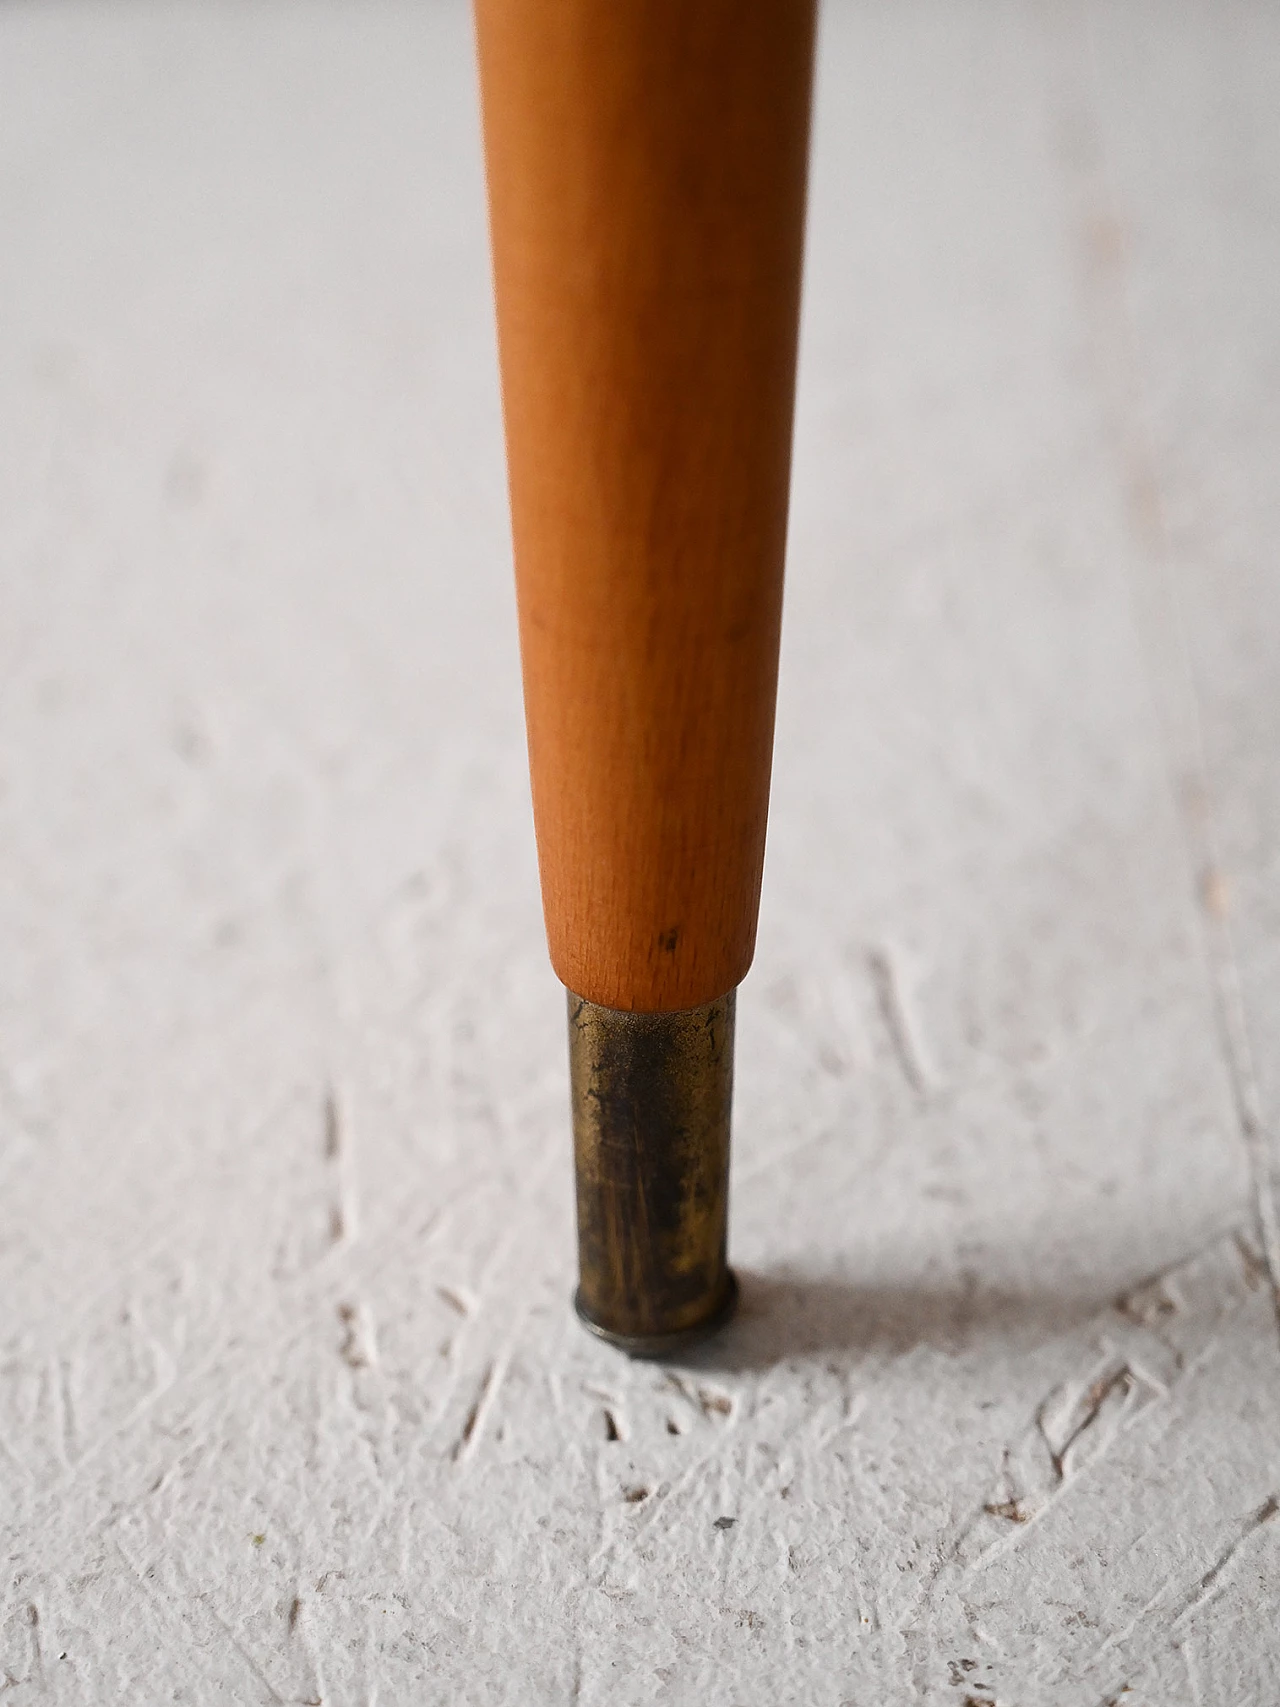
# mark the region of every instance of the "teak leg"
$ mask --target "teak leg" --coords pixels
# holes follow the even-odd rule
[[[787,508],[814,23],[814,0],[475,0],[530,764],[545,914],[552,962],[569,996],[581,1269],[578,1311],[595,1331],[635,1352],[660,1352],[724,1319],[734,1294],[725,1254],[734,992],[753,956],[767,816]]]

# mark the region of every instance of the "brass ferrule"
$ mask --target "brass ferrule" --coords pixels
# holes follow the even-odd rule
[[[576,1173],[580,1282],[574,1305],[590,1331],[636,1356],[665,1356],[716,1328],[732,1314],[738,1289],[726,1261],[729,1151],[735,1004],[734,991],[696,1009],[666,1013],[631,1013],[598,1006],[569,992],[569,1045]]]

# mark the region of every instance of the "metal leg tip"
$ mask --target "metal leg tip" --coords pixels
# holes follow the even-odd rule
[[[579,1320],[591,1334],[634,1358],[645,1359],[663,1359],[683,1351],[701,1342],[721,1329],[735,1314],[739,1296],[738,1284],[732,1270],[727,1270],[724,1293],[713,1311],[702,1320],[674,1331],[640,1334],[616,1332],[592,1317],[583,1305],[581,1289],[574,1295],[574,1307]]]

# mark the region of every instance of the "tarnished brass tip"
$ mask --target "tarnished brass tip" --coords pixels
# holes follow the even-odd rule
[[[733,1312],[738,1289],[726,1262],[728,1178],[735,991],[701,1007],[673,1013],[639,1014],[604,1008],[569,993],[569,1040],[577,1193],[580,1281],[575,1301],[578,1316],[593,1333],[635,1356],[667,1356],[718,1328]]]

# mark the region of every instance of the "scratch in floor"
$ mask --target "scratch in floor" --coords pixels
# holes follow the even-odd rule
[[[671,1483],[661,1482],[644,1503],[645,1511],[624,1542],[629,1557],[642,1539],[651,1547],[650,1533],[657,1524],[659,1538],[672,1535],[685,1500],[709,1472],[718,1466],[724,1476],[727,1457],[743,1439],[737,1418],[732,1427],[710,1431],[712,1445]],[[746,1480],[738,1473],[735,1486],[730,1492],[734,1522],[740,1521],[764,1499],[774,1496],[786,1497],[796,1469],[784,1454],[761,1476]],[[843,1401],[833,1427],[826,1406],[813,1410],[788,1443],[789,1452],[802,1454],[810,1442],[816,1450],[826,1448],[837,1435],[855,1424],[865,1404],[860,1397]],[[607,1540],[603,1538],[587,1564],[591,1579],[598,1586],[604,1585],[620,1546],[617,1537]],[[683,1379],[673,1371],[667,1371],[663,1381],[693,1400]],[[723,1416],[722,1407],[714,1406],[711,1415]]]
[[[719,1438],[708,1452],[685,1469],[673,1483],[661,1483],[647,1503],[645,1515],[632,1533],[632,1541],[637,1541],[670,1509],[678,1498],[702,1473],[708,1467],[722,1457],[725,1443]],[[611,1542],[603,1545],[590,1562],[592,1568],[598,1566],[597,1587],[607,1574],[611,1556],[615,1550],[615,1544]]]
[[[1182,1662],[1193,1707],[1204,1707],[1204,1697],[1192,1647],[1189,1642],[1184,1641],[1176,1644]]]
[[[1124,1646],[1135,1631],[1167,1598],[1173,1585],[1172,1579],[1166,1579],[1157,1590],[1131,1618],[1120,1628],[1109,1633],[1089,1656],[1086,1670],[1091,1669],[1104,1655]]]
[[[630,1430],[619,1397],[607,1388],[590,1382],[583,1382],[582,1389],[585,1394],[601,1401],[605,1440],[609,1443],[626,1442],[630,1436]]]
[[[840,1435],[856,1427],[866,1409],[867,1399],[865,1393],[859,1393],[852,1397],[846,1396],[841,1415],[832,1425],[816,1437],[814,1444],[814,1454],[825,1451]]]
[[[336,1161],[341,1157],[343,1149],[343,1132],[340,1107],[334,1090],[331,1085],[326,1092],[323,1110],[323,1153],[326,1160]]]
[[[40,1635],[40,1615],[38,1605],[33,1601],[28,1603],[26,1610],[30,1635],[31,1657],[31,1669],[28,1681],[35,1681],[38,1687],[42,1687],[45,1681],[45,1673],[43,1651]]]
[[[283,1357],[307,1335],[308,1301],[319,1304],[329,1283],[304,1274],[288,1287],[295,1304],[292,1327],[277,1339],[264,1331],[249,1336],[246,1342],[215,1342],[201,1355],[192,1359],[165,1387],[152,1387],[118,1419],[86,1441],[75,1464],[41,1487],[23,1525],[37,1524],[61,1509],[73,1487],[111,1448],[118,1448],[123,1455],[143,1448],[143,1434],[154,1429],[161,1404],[177,1406],[216,1368],[222,1390],[229,1390],[239,1375],[252,1368],[269,1344],[272,1356]],[[467,1185],[423,1218],[420,1206],[408,1204],[364,1258],[363,1272],[366,1282],[375,1282],[390,1265],[424,1261],[425,1252],[449,1229],[461,1205],[479,1189]],[[181,1234],[168,1233],[140,1254],[139,1264],[156,1261],[177,1243]],[[267,1133],[289,1103],[284,1099],[251,1129],[255,1136]],[[72,1320],[83,1324],[93,1307],[101,1304],[107,1295],[105,1288],[90,1294]],[[0,1447],[28,1483],[36,1476],[0,1435]],[[0,1522],[0,1535],[6,1542],[12,1532]]]
[[[712,1421],[717,1419],[732,1420],[735,1404],[732,1395],[711,1387],[698,1385],[670,1370],[666,1376],[666,1384],[676,1391],[706,1419]]]
[[[1202,1608],[1213,1596],[1222,1573],[1229,1567],[1241,1549],[1263,1526],[1272,1521],[1280,1510],[1280,1499],[1273,1493],[1251,1514],[1235,1537],[1223,1550],[1210,1568],[1201,1578],[1173,1619],[1175,1629]]]
[[[1240,1133],[1248,1160],[1256,1221],[1278,1329],[1280,1325],[1280,1208],[1277,1203],[1274,1179],[1273,1140],[1265,1121],[1250,1035],[1238,958],[1226,909],[1203,905],[1202,912],[1210,967],[1214,982],[1224,1055]],[[1195,823],[1184,808],[1188,839],[1203,841],[1216,865],[1216,830],[1207,808]],[[1208,800],[1207,772],[1201,779],[1204,798]],[[1196,735],[1200,741],[1198,700],[1195,707]],[[1206,763],[1201,751],[1198,758],[1202,769]]]
[[[1066,1415],[1058,1414],[1052,1427],[1044,1407],[1038,1415],[1037,1422],[1044,1436],[1060,1479],[1065,1480],[1079,1471],[1088,1460],[1105,1449],[1116,1429],[1121,1426],[1140,1379],[1127,1363],[1113,1359],[1070,1404]],[[1151,1388],[1158,1396],[1164,1390]]]
[[[302,1622],[304,1603],[302,1596],[296,1594],[291,1601],[287,1614],[287,1634],[289,1639],[296,1642],[310,1672],[309,1685],[312,1693],[298,1698],[301,1707],[324,1707],[326,1691],[319,1657],[307,1635],[307,1631]]]
[[[962,1525],[953,1554],[965,1567],[976,1568],[1019,1544],[1025,1532],[1081,1475],[1101,1462],[1114,1441],[1155,1404],[1165,1402],[1214,1346],[1224,1321],[1258,1290],[1265,1267],[1244,1233],[1235,1227],[1199,1251],[1128,1291],[1094,1321],[1093,1344],[1100,1347],[1091,1365],[1049,1390],[1023,1428],[1002,1449],[1000,1469],[978,1508]]]
[[[352,1369],[375,1368],[378,1360],[377,1352],[376,1330],[371,1311],[363,1304],[342,1303],[337,1306],[337,1313],[345,1331],[339,1354]]]
[[[61,1356],[57,1361],[60,1402],[60,1412],[62,1431],[62,1455],[66,1464],[73,1465],[79,1455],[77,1442],[79,1433],[73,1386],[73,1360]]]
[[[357,1199],[352,1150],[340,1099],[335,1088],[331,1084],[326,1090],[323,1107],[322,1130],[322,1151],[334,1174],[333,1193],[329,1215],[330,1243],[335,1246],[348,1246],[356,1239],[358,1232]]]
[[[925,1067],[917,1031],[905,999],[895,960],[888,949],[881,947],[868,952],[866,960],[880,1013],[893,1050],[908,1086],[920,1097],[928,1096],[931,1077]]]
[[[610,1443],[624,1442],[628,1439],[629,1433],[621,1414],[606,1407],[603,1412],[603,1418],[606,1441]]]
[[[464,1464],[473,1456],[480,1442],[488,1417],[492,1410],[505,1375],[505,1361],[496,1359],[487,1366],[476,1396],[468,1412],[461,1432],[453,1447],[450,1455],[453,1462],[458,1465]]]
[[[570,1703],[574,1706],[580,1701],[583,1681],[583,1654],[580,1641],[575,1648],[571,1681]]]
[[[1244,1062],[1237,1087],[1237,1101],[1242,1136],[1249,1158],[1258,1228],[1263,1246],[1275,1314],[1280,1326],[1280,1222],[1272,1176],[1272,1143],[1261,1117],[1256,1076],[1252,1063],[1237,967],[1232,953],[1230,973],[1231,997],[1229,1005],[1233,1012],[1232,1028],[1238,1033],[1237,1053]]]
[[[112,1548],[133,1576],[142,1592],[158,1610],[165,1625],[177,1624],[186,1639],[195,1638],[196,1650],[205,1649],[207,1654],[199,1660],[199,1674],[207,1683],[209,1669],[207,1651],[218,1641],[226,1653],[246,1668],[272,1703],[285,1707],[284,1699],[226,1622],[213,1608],[207,1595],[186,1595],[179,1605],[170,1595],[159,1592],[149,1579],[148,1571],[128,1555],[117,1538],[112,1540]],[[195,1661],[188,1647],[177,1648],[166,1632],[165,1646],[184,1667],[195,1666]]]
[[[1175,1611],[1161,1627],[1165,1635],[1171,1637],[1208,1603],[1214,1599],[1223,1577],[1248,1542],[1280,1513],[1280,1497],[1272,1493],[1252,1512],[1206,1572],[1178,1599]],[[1175,1590],[1175,1579],[1170,1576],[1121,1628],[1110,1633],[1090,1655],[1075,1675],[1079,1679],[1087,1679],[1104,1656],[1124,1649],[1134,1635],[1157,1610],[1168,1603]],[[1172,1642],[1182,1655],[1193,1699],[1200,1700],[1199,1686],[1187,1640],[1183,1639]],[[1102,1704],[1124,1700],[1128,1688],[1127,1683],[1118,1691],[1112,1686]],[[1131,1664],[1134,1656],[1130,1653],[1128,1659]]]

